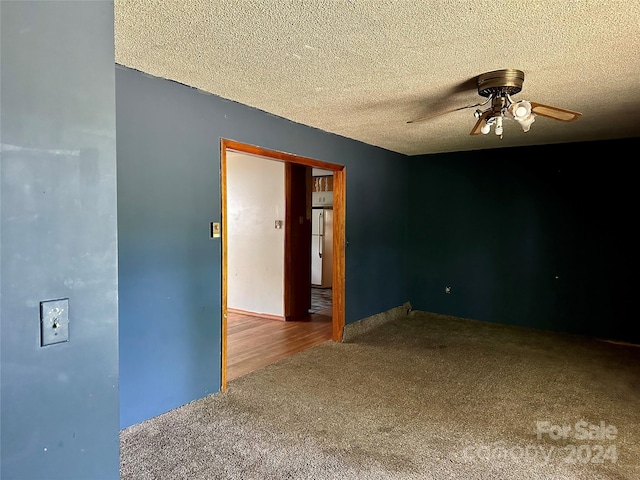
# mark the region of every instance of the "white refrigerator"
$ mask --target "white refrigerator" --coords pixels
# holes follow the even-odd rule
[[[311,249],[311,284],[317,287],[330,288],[332,284],[333,229],[333,209],[324,207],[326,208],[312,208],[312,226]]]

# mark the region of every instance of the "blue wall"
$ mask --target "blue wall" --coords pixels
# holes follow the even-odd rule
[[[411,157],[411,223],[408,253],[411,265],[408,280],[412,305],[417,309],[457,316],[640,343],[640,335],[629,320],[635,309],[635,272],[631,265],[637,246],[631,230],[636,213],[632,196],[635,179],[623,152],[636,151],[639,139],[603,142],[592,142]],[[445,294],[445,286],[452,286],[451,294]],[[592,157],[597,162],[585,162]]]
[[[605,156],[619,148],[632,148],[638,142],[596,142],[515,149],[407,157],[304,126],[176,83],[120,67],[116,71],[118,166],[121,427],[126,427],[220,390],[221,243],[208,237],[208,223],[220,220],[220,138],[225,138],[347,166],[346,320],[347,324],[410,301],[415,309],[489,321],[630,340],[639,339],[625,321],[630,311],[631,285],[630,270],[624,267],[632,250],[625,226],[611,212],[632,219],[629,178],[624,163],[606,171],[574,166],[573,160],[593,154]],[[446,285],[453,287],[452,294],[444,294]]]
[[[113,480],[119,476],[119,435],[117,301],[117,230],[114,43],[112,2],[1,1],[0,6],[1,83],[0,232],[0,477],[4,480]],[[69,342],[40,347],[39,301],[59,298],[69,298]]]
[[[121,426],[126,427],[220,390],[221,350],[221,239],[209,239],[208,222],[221,221],[220,190],[220,138],[224,138],[346,166],[347,189],[346,210],[346,324],[400,305],[408,300],[405,270],[407,191],[407,164],[403,156],[311,128],[179,84],[118,66],[116,70],[116,89],[118,177],[119,283]]]

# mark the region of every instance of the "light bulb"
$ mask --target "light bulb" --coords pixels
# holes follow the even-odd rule
[[[501,136],[503,133],[503,128],[502,117],[497,117],[496,122],[495,130],[495,134]]]
[[[517,102],[512,104],[509,108],[509,113],[517,120],[522,120],[528,117],[531,113],[531,106],[530,102],[523,100]]]
[[[528,111],[527,108],[521,105],[519,105],[516,109],[514,113],[514,116],[521,118],[523,118],[527,115]]]
[[[481,133],[484,134],[488,134],[490,131],[490,125],[486,123],[483,124],[481,128]]]

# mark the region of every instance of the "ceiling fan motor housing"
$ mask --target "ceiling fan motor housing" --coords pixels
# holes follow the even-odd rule
[[[489,72],[482,74],[477,77],[477,88],[480,95],[485,97],[496,96],[514,95],[521,91],[524,80],[524,72],[516,69],[503,69]]]

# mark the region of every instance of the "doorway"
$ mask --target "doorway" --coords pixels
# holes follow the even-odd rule
[[[333,171],[311,168],[312,177],[311,200],[312,205],[311,214],[311,307],[309,312],[326,312],[331,310],[333,253]]]
[[[227,232],[228,228],[227,152],[236,152],[261,157],[267,160],[276,160],[285,164],[287,201],[285,217],[282,227],[285,231],[284,252],[284,291],[285,319],[299,309],[300,287],[299,275],[308,275],[304,269],[300,270],[300,262],[293,261],[303,248],[309,254],[310,236],[305,238],[300,227],[307,219],[310,223],[311,209],[311,195],[300,211],[300,203],[288,200],[292,198],[299,198],[301,172],[309,172],[314,167],[333,172],[333,215],[332,264],[331,317],[332,341],[341,341],[344,327],[344,318],[345,208],[346,172],[344,166],[271,150],[222,138],[221,146],[222,239],[222,356],[221,389],[225,390],[227,385],[229,297],[228,244]],[[302,187],[304,191],[310,191],[310,185],[305,183]]]

